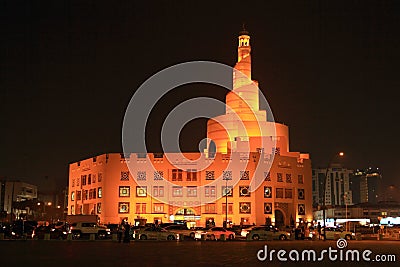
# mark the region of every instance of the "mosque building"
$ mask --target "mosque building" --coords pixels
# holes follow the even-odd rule
[[[238,52],[238,59],[233,72],[233,89],[226,96],[226,113],[210,119],[207,124],[207,148],[201,153],[114,153],[104,154],[72,163],[69,167],[69,196],[68,215],[97,214],[101,223],[118,223],[124,219],[133,224],[174,222],[185,223],[189,226],[269,224],[280,226],[312,221],[312,178],[311,163],[308,153],[290,152],[288,126],[272,121],[266,110],[260,110],[258,83],[251,78],[251,55],[250,36],[244,29],[239,35]]]

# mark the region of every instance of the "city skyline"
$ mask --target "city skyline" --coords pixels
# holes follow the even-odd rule
[[[384,183],[399,185],[397,181],[398,166],[396,137],[400,133],[392,120],[397,112],[392,95],[399,82],[396,65],[399,56],[396,14],[399,6],[389,3],[377,3],[363,6],[339,1],[335,3],[294,4],[293,8],[288,9],[278,4],[267,3],[260,6],[250,6],[250,14],[235,14],[236,6],[214,3],[214,10],[201,6],[196,9],[188,5],[170,4],[146,5],[128,4],[116,7],[99,2],[94,4],[70,3],[65,6],[56,3],[44,7],[37,3],[21,4],[9,3],[0,11],[7,29],[3,30],[1,85],[2,114],[3,128],[1,140],[2,153],[0,175],[45,186],[50,179],[58,185],[66,185],[68,180],[68,164],[77,160],[112,152],[121,152],[121,131],[124,112],[131,97],[139,85],[159,70],[181,62],[197,60],[209,60],[231,65],[235,62],[235,46],[243,21],[252,37],[253,77],[259,81],[277,121],[290,126],[292,139],[290,146],[293,151],[309,151],[314,168],[325,168],[334,153],[345,151],[343,162],[348,169],[366,168],[370,166],[380,167]],[[159,133],[164,118],[174,106],[187,99],[197,96],[209,96],[223,101],[226,90],[212,86],[196,84],[182,87],[163,98],[151,115],[148,127],[147,143],[151,152],[161,152]],[[183,129],[181,144],[183,151],[194,151],[206,132],[206,120],[199,119],[190,123]],[[205,11],[208,19],[202,17]]]

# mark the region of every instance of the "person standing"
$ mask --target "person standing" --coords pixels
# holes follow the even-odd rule
[[[124,219],[118,227],[118,242],[121,243],[122,241],[122,239],[124,231]]]
[[[125,243],[130,243],[130,226],[127,221],[125,224],[124,242]]]

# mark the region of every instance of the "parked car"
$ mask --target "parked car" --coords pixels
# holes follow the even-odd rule
[[[55,228],[48,226],[38,226],[40,227],[35,228],[32,234],[32,238],[35,239],[44,239],[45,235],[48,234],[50,239],[66,239],[68,234],[67,231],[59,228]]]
[[[171,231],[169,231],[159,227],[146,227],[148,228],[135,229],[133,235],[134,239],[145,240],[151,239],[154,240],[175,240],[179,239],[179,234]]]
[[[246,238],[249,240],[285,240],[290,239],[291,234],[285,231],[282,231],[277,228],[269,226],[259,226],[253,228],[247,233]]]
[[[10,232],[11,238],[16,239],[24,237],[31,237],[34,229],[37,227],[37,222],[35,221],[29,221],[21,220],[17,220],[11,225]]]
[[[204,236],[203,239],[208,240],[216,240],[221,239],[221,235],[224,234],[226,238],[226,239],[233,240],[235,237],[235,233],[232,231],[230,231],[222,227],[213,227],[209,229],[204,231],[197,231],[195,234],[195,239],[197,240],[202,239],[202,236]]]
[[[74,239],[79,239],[81,236],[86,235],[95,234],[96,238],[103,239],[107,238],[111,236],[111,231],[107,227],[102,225],[98,225],[97,223],[89,222],[77,222],[72,224],[71,223],[69,232],[73,234]]]
[[[243,237],[247,237],[248,233],[253,229],[257,227],[261,227],[260,226],[256,226],[252,225],[254,226],[249,226],[245,228],[242,228],[241,233],[240,231],[240,236]]]
[[[346,231],[341,228],[337,227],[327,227],[326,229],[322,228],[322,233],[325,237],[325,239],[329,240],[333,240],[341,238],[343,238],[347,240],[351,240],[356,238],[356,234],[355,233],[350,231]]]
[[[193,229],[188,229],[186,225],[180,224],[176,224],[174,225],[170,225],[163,228],[164,229],[168,231],[170,231],[174,232],[178,234],[183,234],[183,235],[194,239],[195,235],[195,230]]]

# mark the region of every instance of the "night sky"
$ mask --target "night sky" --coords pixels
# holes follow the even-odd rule
[[[245,1],[211,1],[165,1],[149,4],[144,1],[0,1],[0,126],[0,177],[24,180],[38,185],[42,189],[67,185],[69,163],[107,152],[122,152],[121,129],[125,109],[136,88],[152,75],[166,67],[187,61],[210,60],[233,66],[237,58],[237,37],[243,22],[251,35],[253,79],[260,81],[260,87],[270,104],[276,120],[290,126],[291,150],[310,153],[314,166],[326,167],[332,155],[341,150],[346,153],[343,163],[350,168],[380,167],[386,184],[399,184],[400,160],[398,91],[400,87],[399,63],[400,59],[400,1],[266,1],[260,5]],[[225,99],[226,90],[207,85],[196,84],[179,88],[162,99],[152,113],[147,129],[149,133],[146,141],[151,152],[161,151],[159,138],[162,121],[173,107],[183,101],[198,96],[208,96],[221,100]],[[199,119],[187,124],[181,136],[182,151],[193,151],[197,149],[198,142],[206,136],[206,120]]]

